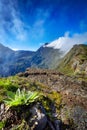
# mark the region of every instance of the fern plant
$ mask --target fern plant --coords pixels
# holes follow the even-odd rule
[[[17,93],[14,93],[10,91],[7,93],[7,99],[4,100],[5,103],[7,107],[8,110],[10,107],[22,105],[29,105],[31,103],[35,102],[38,97],[39,99],[39,94],[40,93],[36,92],[27,91],[23,90],[21,92],[19,88],[16,92]]]

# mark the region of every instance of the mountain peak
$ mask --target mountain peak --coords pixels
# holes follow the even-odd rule
[[[8,51],[14,51],[8,47],[7,47],[0,43],[0,51],[3,52],[3,50]]]
[[[82,37],[79,33],[77,36],[77,34],[70,36],[68,35],[70,34],[65,34],[64,36],[60,37],[57,39],[53,41],[46,45],[43,46],[46,47],[47,47],[55,49],[59,49],[65,53],[65,55],[68,51],[69,53],[69,51],[74,45],[82,43],[80,44],[84,44],[87,43],[87,40],[86,35],[87,35],[85,32]]]
[[[58,38],[60,39],[55,40],[52,42],[48,44],[44,44],[46,45],[43,47],[48,47],[56,49],[60,49],[62,47],[63,43],[61,42],[62,38]]]

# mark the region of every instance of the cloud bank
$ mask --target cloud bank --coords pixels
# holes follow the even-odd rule
[[[60,49],[66,53],[76,44],[87,44],[87,32],[86,32],[82,34],[74,34],[71,36],[69,36],[69,32],[66,32],[64,36],[62,37],[60,37],[56,40],[47,45],[43,46],[46,47],[51,47],[55,49]]]

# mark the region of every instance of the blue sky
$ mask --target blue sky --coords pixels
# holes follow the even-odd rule
[[[73,37],[73,35],[81,35],[81,37],[85,34],[83,33],[87,33],[87,0],[0,0],[0,43],[4,44],[4,45],[14,49],[36,50],[38,48],[43,44],[47,42],[50,42],[58,38],[63,36],[68,32],[70,37]]]

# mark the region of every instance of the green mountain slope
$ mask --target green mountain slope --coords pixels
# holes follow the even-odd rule
[[[66,74],[71,75],[77,75],[81,77],[83,76],[83,78],[87,76],[87,45],[81,45],[83,44],[79,45],[75,45],[68,53],[62,60],[57,68],[58,70]]]

